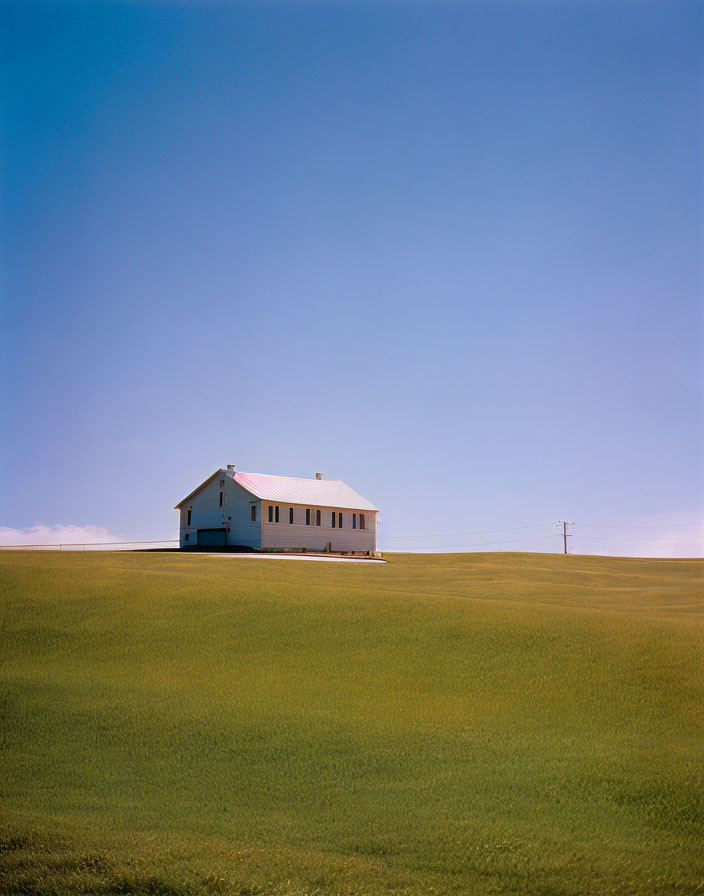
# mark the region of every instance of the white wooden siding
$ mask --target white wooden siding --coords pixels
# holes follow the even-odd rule
[[[303,548],[307,550],[324,551],[330,542],[333,551],[356,551],[363,552],[376,550],[376,512],[361,511],[365,516],[365,529],[359,529],[359,511],[329,507],[320,507],[310,506],[311,514],[311,525],[306,525],[306,506],[285,504],[262,501],[262,549]],[[268,523],[268,506],[280,506],[279,522]],[[332,528],[331,517],[333,511],[343,514],[343,528]],[[321,510],[321,526],[315,526],[316,510]],[[290,506],[294,511],[294,524],[288,523]],[[352,517],[354,511],[357,515],[357,529],[352,529]]]
[[[261,502],[233,480],[232,476],[223,472],[209,483],[185,505],[181,509],[180,543],[181,547],[197,545],[197,529],[228,529],[228,544],[246,546],[258,549],[261,545]],[[257,506],[256,522],[250,521],[250,509],[253,503]],[[192,507],[191,527],[186,526],[188,506]],[[221,491],[225,491],[225,505],[220,507],[219,500]],[[185,540],[185,533],[189,533],[189,541]],[[224,485],[220,487],[220,481],[224,481]]]

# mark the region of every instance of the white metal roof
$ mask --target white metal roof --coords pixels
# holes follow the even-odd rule
[[[252,494],[261,499],[286,503],[333,507],[354,510],[377,511],[376,507],[340,480],[310,479],[244,472],[234,472],[234,480]]]

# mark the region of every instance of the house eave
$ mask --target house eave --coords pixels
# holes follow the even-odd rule
[[[173,509],[181,509],[182,506],[188,502],[200,491],[212,481],[225,471],[221,468],[216,471],[199,485],[180,502]]]

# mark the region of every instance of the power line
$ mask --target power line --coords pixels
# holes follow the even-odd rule
[[[179,539],[162,539],[150,541],[92,542],[72,543],[30,544],[8,545],[0,545],[0,550],[48,548],[60,549],[65,548],[125,546],[170,543],[177,544]],[[465,544],[439,545],[423,548],[413,548],[417,552],[435,552],[453,548],[461,548],[480,547],[527,542],[558,537],[561,533],[554,533],[549,535],[535,536],[527,538]],[[609,536],[591,536],[577,535],[578,538],[593,540],[608,540],[665,541],[700,540],[698,536],[692,536],[688,538],[629,537]],[[394,551],[403,552],[407,550],[402,547],[395,547]]]
[[[438,545],[428,548],[413,548],[417,551],[434,551],[449,548],[460,548],[482,546],[487,546],[499,544],[509,544],[557,537],[554,533],[549,535],[537,536],[528,538],[477,543],[448,545]],[[402,553],[403,549],[397,547],[393,549]]]
[[[121,530],[115,530],[115,534],[128,534],[134,532],[155,532],[174,531],[178,530],[179,526],[169,526],[171,527],[166,527],[150,529],[143,529]]]
[[[639,537],[619,536],[579,535],[575,536],[581,539],[596,540],[619,540],[617,541],[629,540],[644,541],[642,540],[657,541],[676,541],[693,540],[700,541],[702,536],[660,537],[649,537],[647,536]]]
[[[606,525],[579,523],[577,525],[590,528],[613,529],[660,529],[679,528],[704,527],[704,522],[698,523],[676,524],[670,524],[658,526],[633,526],[611,525]]]
[[[478,530],[470,532],[436,533],[392,535],[385,536],[385,540],[396,540],[406,538],[428,538],[461,537],[531,529],[545,527],[553,523],[541,523],[488,530]],[[632,530],[637,529],[650,529],[704,528],[704,522],[699,523],[665,524],[661,526],[631,526],[600,524],[576,523],[568,524],[586,528]],[[115,530],[115,534],[128,534],[136,532],[171,532],[178,531],[178,526],[155,528],[140,528],[128,530]]]
[[[479,530],[471,532],[436,533],[393,535],[384,535],[382,540],[387,541],[408,538],[428,538],[461,537],[538,528],[554,524],[551,523],[543,523],[489,530]],[[678,526],[636,526],[632,527],[624,526],[600,526],[596,524],[587,524],[561,521],[557,524],[563,527],[563,523],[568,526],[610,529],[656,529],[679,528]],[[578,533],[566,532],[567,537],[592,538],[601,538],[619,540],[629,540],[628,536],[609,536],[585,535]],[[681,524],[688,527],[704,527],[704,523],[700,524]],[[636,540],[657,540],[654,538],[644,537]],[[450,545],[438,545],[437,548],[450,547]],[[696,538],[699,536],[690,536],[689,538]],[[671,540],[679,540],[677,537]],[[503,542],[491,542],[495,543],[505,543]],[[563,540],[565,534],[563,530]]]
[[[461,537],[533,529],[553,525],[550,523],[541,523],[496,529],[457,533],[437,533],[385,536],[381,538],[382,542],[407,538],[430,538]],[[161,539],[148,541],[92,542],[57,543],[42,545],[32,544],[10,545],[0,545],[1,549],[11,549],[51,547],[106,547],[124,545],[178,543],[178,539]],[[573,525],[596,529],[664,529],[702,527],[703,523],[673,524],[658,526],[616,526],[559,521],[558,526],[562,526],[563,549],[567,554],[567,537],[575,537],[566,528]],[[419,552],[443,551],[447,549],[479,547],[518,543],[555,538],[555,534],[531,536],[527,538],[456,544],[440,544],[429,547],[410,549]],[[576,533],[577,538],[590,540],[645,541],[667,542],[688,541],[701,541],[701,535],[670,537],[648,536],[630,536],[588,535]],[[177,527],[124,530],[117,530],[116,534],[127,534],[133,532],[174,532]],[[408,548],[396,547],[393,549],[402,552]]]
[[[454,537],[496,533],[497,532],[522,530],[552,525],[552,523],[542,523],[487,530],[478,530],[473,532],[451,533],[428,533],[421,535],[411,534],[391,536],[387,538],[421,537]],[[696,523],[670,524],[647,526],[632,526],[579,523],[573,524],[582,527],[605,529],[658,529],[704,527],[704,522]],[[170,527],[147,528],[140,528],[128,530],[113,530],[118,534],[125,534],[133,532],[152,532],[173,531],[177,530],[179,526],[168,526]]]
[[[564,553],[568,553],[567,549],[566,538],[571,537],[592,540],[616,540],[621,541],[626,540],[668,542],[672,541],[695,540],[700,540],[699,536],[679,537],[654,537],[645,536],[641,537],[585,535],[570,533],[565,527],[576,524],[561,520],[558,525],[563,526],[563,532],[548,535],[534,536],[526,538],[485,542],[454,544],[444,544],[421,548],[413,547],[412,551],[423,552],[441,551],[452,548],[463,548],[489,546],[505,544],[511,544],[553,538],[560,535],[563,540],[563,547]],[[396,546],[392,549],[403,553],[405,548]],[[514,527],[520,529],[535,528],[531,526]],[[392,537],[382,538],[382,541],[387,541]],[[509,530],[485,530],[488,531],[511,531]],[[409,537],[425,537],[423,536],[405,536]],[[471,534],[484,534],[482,533],[467,533]],[[402,536],[393,536],[397,539]]]
[[[386,539],[415,538],[446,537],[458,537],[471,536],[481,534],[490,534],[500,532],[522,530],[526,529],[544,527],[553,523],[545,523],[543,524],[535,524],[523,526],[509,527],[500,529],[488,530],[481,530],[472,532],[452,533],[442,533],[418,535],[413,534],[390,536],[386,536]]]

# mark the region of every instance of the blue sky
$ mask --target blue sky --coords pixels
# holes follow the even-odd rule
[[[343,479],[382,508],[384,547],[453,547],[491,541],[491,549],[556,550],[557,519],[575,520],[575,552],[701,556],[704,530],[703,303],[704,14],[699,3],[359,3],[2,5],[2,414],[4,423],[0,526],[99,526],[124,538],[165,535],[177,525],[173,505],[216,468],[230,462],[245,470]]]

